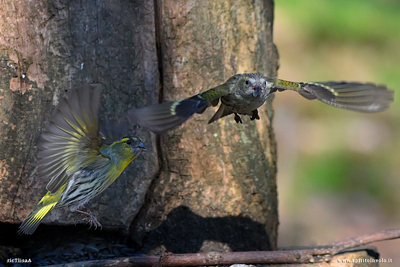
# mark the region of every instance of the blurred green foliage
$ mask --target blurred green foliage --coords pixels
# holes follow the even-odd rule
[[[323,47],[341,46],[346,45],[348,48],[373,50],[378,59],[373,58],[371,63],[378,65],[375,69],[376,76],[390,86],[391,85],[399,84],[400,77],[399,73],[400,51],[399,47],[400,41],[400,1],[396,0],[365,0],[336,0],[332,1],[326,0],[309,0],[305,1],[291,0],[277,0],[275,5],[289,15],[292,22],[296,24],[297,29],[301,29],[301,35],[308,39],[307,45],[310,50],[315,49],[317,53]],[[380,62],[379,59],[385,59]]]
[[[304,165],[299,170],[299,176],[302,177],[300,185],[303,193],[312,194],[314,191],[319,193],[324,192],[346,194],[353,194],[359,192],[364,192],[379,199],[385,203],[390,203],[395,199],[389,194],[387,194],[387,184],[383,183],[382,179],[376,179],[386,172],[381,169],[390,168],[390,163],[384,158],[380,158],[378,163],[374,156],[353,155],[355,154],[342,151],[330,153],[323,157],[307,157],[303,159]]]
[[[385,84],[395,91],[395,100],[390,110],[375,114],[366,114],[337,109],[319,102],[306,100],[293,93],[276,93],[274,126],[278,147],[278,183],[280,223],[278,246],[327,245],[340,239],[371,232],[399,227],[400,215],[398,209],[400,202],[400,105],[400,0],[275,0],[274,41],[280,53],[279,78],[296,81],[350,80]],[[381,257],[400,261],[399,251],[400,239],[388,242],[376,243]]]
[[[366,81],[385,84],[396,92],[395,101],[390,110],[377,114],[357,114],[318,103],[299,99],[292,103],[285,103],[285,96],[277,95],[276,108],[278,114],[281,105],[289,109],[298,108],[297,119],[299,136],[315,133],[316,138],[310,141],[313,145],[299,145],[290,153],[296,153],[297,161],[291,173],[293,177],[291,195],[294,209],[302,204],[297,201],[315,192],[335,193],[339,195],[351,194],[361,191],[368,195],[389,213],[395,212],[400,202],[398,191],[400,172],[400,105],[397,100],[400,94],[400,1],[396,0],[309,0],[305,1],[293,0],[275,0],[276,9],[274,27],[275,42],[280,53],[281,67],[277,76],[283,79],[303,81],[346,80]],[[310,120],[314,121],[318,129],[308,128],[303,125]],[[282,157],[279,153],[278,165]],[[281,123],[276,120],[275,125]]]
[[[400,1],[394,0],[390,1],[386,0],[335,0],[331,1],[321,0],[308,0],[304,1],[294,0],[276,0],[276,5],[288,12],[295,22],[301,24],[308,36],[312,38],[314,42],[312,44],[316,47],[321,45],[325,42],[340,44],[344,43],[355,45],[364,44],[371,44],[383,50],[388,49],[394,44],[397,49],[400,39],[400,28],[399,19]]]

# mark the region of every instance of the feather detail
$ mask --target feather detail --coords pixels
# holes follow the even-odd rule
[[[202,113],[209,106],[209,102],[198,95],[189,98],[173,102],[167,102],[152,106],[129,110],[128,117],[131,122],[139,124],[142,127],[150,130],[157,134],[162,134],[177,127],[183,123],[195,113]]]
[[[342,82],[311,82],[307,83],[300,83],[301,87],[299,93],[304,97],[311,100],[316,99],[333,106],[344,109],[363,112],[376,112],[388,109],[394,98],[394,92],[383,85],[377,85],[370,83]]]
[[[99,115],[102,86],[98,85],[89,85],[82,88],[73,90],[70,95],[69,99],[63,98],[53,114],[51,121],[46,127],[41,136],[41,141],[38,145],[39,150],[38,154],[37,171],[37,175],[42,179],[46,179],[50,180],[46,188],[53,194],[64,184],[67,182],[71,174],[80,166],[90,158],[94,157],[99,154],[98,150],[100,145],[99,130]]]

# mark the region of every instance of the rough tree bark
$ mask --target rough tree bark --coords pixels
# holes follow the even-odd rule
[[[244,124],[236,124],[231,115],[209,126],[207,122],[215,111],[211,108],[201,115],[196,115],[179,128],[160,138],[160,152],[162,166],[160,175],[153,183],[146,203],[131,229],[135,240],[140,244],[145,236],[143,251],[156,253],[165,249],[174,252],[179,252],[276,249],[277,229],[276,157],[274,137],[271,126],[272,112],[269,105],[264,105],[260,110],[261,121],[251,122],[248,117],[244,119]],[[272,39],[273,1],[170,1],[156,0],[156,27],[159,65],[163,100],[168,101],[185,98],[222,83],[232,75],[245,72],[257,72],[271,76],[276,75],[277,61]]]
[[[45,187],[48,182],[34,176],[30,176],[34,169],[36,148],[41,130],[51,114],[60,97],[67,94],[69,89],[83,84],[96,82],[104,84],[102,118],[126,120],[126,111],[142,102],[155,103],[158,99],[158,74],[154,33],[154,19],[152,2],[140,1],[122,1],[118,4],[114,1],[54,1],[37,0],[33,1],[7,1],[0,6],[0,37],[2,74],[0,78],[0,130],[2,134],[0,140],[0,184],[0,200],[2,207],[0,211],[0,221],[18,223],[25,218],[45,193]],[[103,225],[103,229],[129,229],[130,224],[143,203],[145,194],[158,169],[154,137],[146,132],[139,135],[150,149],[145,155],[136,159],[114,184],[92,202],[91,209]],[[44,219],[44,223],[61,224],[73,224],[83,218],[65,209],[57,209],[50,212]]]
[[[0,7],[0,44],[1,48],[0,103],[0,189],[0,222],[20,223],[44,194],[47,182],[30,175],[34,168],[37,144],[41,130],[61,96],[68,94],[67,90],[82,84],[96,82],[105,84],[102,118],[126,120],[127,109],[190,96],[223,82],[235,73],[256,72],[271,76],[276,75],[277,57],[272,41],[273,0],[185,1],[156,1],[103,0],[91,1],[43,0],[25,1],[4,1]],[[269,104],[260,109],[260,121],[252,122],[246,117],[243,125],[234,123],[231,116],[210,125],[206,123],[215,111],[211,109],[200,115],[196,115],[182,126],[161,138],[133,125],[133,133],[141,137],[149,148],[149,152],[135,161],[110,188],[92,201],[91,209],[106,229],[129,230],[133,239],[143,251],[152,253],[165,249],[176,252],[247,250],[276,248],[277,231],[276,158],[275,143],[271,123],[273,113]],[[72,224],[80,218],[65,209],[53,210],[43,222],[50,224]]]

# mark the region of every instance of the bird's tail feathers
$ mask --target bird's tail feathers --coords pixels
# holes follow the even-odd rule
[[[225,104],[223,103],[222,102],[218,110],[217,111],[209,121],[209,124],[219,119],[228,115],[232,114],[232,112],[227,109]]]
[[[168,102],[156,105],[130,110],[128,113],[128,117],[131,122],[139,124],[141,127],[149,129],[157,134],[162,134],[177,127],[183,123],[195,113],[202,114],[210,104],[209,102],[198,95],[178,101]]]
[[[31,235],[37,228],[47,213],[52,209],[53,209],[57,202],[52,202],[54,203],[45,204],[39,203],[38,205],[23,222],[20,226],[18,231],[16,232],[19,234],[26,234]]]

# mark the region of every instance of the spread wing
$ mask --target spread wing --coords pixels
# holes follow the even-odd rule
[[[141,127],[149,129],[157,134],[162,134],[177,127],[183,123],[195,113],[201,114],[211,105],[217,105],[220,97],[228,93],[228,86],[225,84],[215,87],[195,96],[181,100],[171,102],[167,102],[156,105],[130,110],[128,113],[129,120],[133,123],[138,123]]]
[[[101,99],[102,85],[88,85],[72,90],[70,97],[61,99],[59,104],[52,116],[51,120],[45,128],[41,136],[41,141],[38,145],[39,149],[37,167],[36,171],[38,176],[50,180],[46,188],[52,193],[55,193],[62,185],[66,183],[74,172],[95,158],[101,158],[99,148],[101,140],[99,136],[99,115]]]
[[[344,109],[363,112],[376,112],[388,109],[393,101],[394,99],[394,91],[390,90],[385,85],[378,85],[370,83],[346,82],[309,82],[299,83],[286,81],[272,78],[273,85],[272,90],[277,91],[292,90],[297,92],[304,97],[310,100],[316,99],[333,106]]]
[[[345,109],[363,112],[376,112],[388,109],[393,101],[394,99],[394,91],[390,90],[385,85],[377,85],[370,83],[344,82],[315,82],[311,83],[300,83],[301,88],[298,92],[304,97],[308,99],[317,99],[330,105]]]

